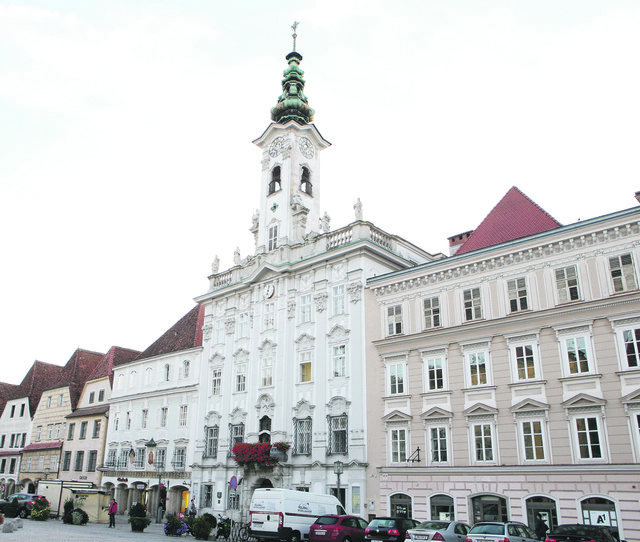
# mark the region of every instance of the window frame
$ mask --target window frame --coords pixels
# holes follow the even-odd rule
[[[347,347],[346,343],[341,343],[339,344],[334,344],[330,346],[332,354],[331,360],[331,378],[339,378],[347,376]]]
[[[266,302],[263,307],[263,330],[270,330],[275,329],[275,319],[276,311],[275,302]]]
[[[210,396],[220,396],[222,387],[222,367],[211,367],[210,388]]]
[[[423,330],[439,328],[442,327],[442,318],[441,309],[439,301],[439,296],[430,296],[432,297],[423,298],[422,306],[423,316]]]
[[[545,417],[529,415],[518,416],[517,424],[519,457],[522,464],[545,464],[550,463],[550,450],[548,436],[548,423]],[[529,432],[524,428],[527,424],[532,425],[539,424],[539,432],[533,431]],[[532,450],[532,457],[528,457],[528,450]],[[536,435],[540,442],[535,444]],[[541,450],[542,458],[538,455]],[[527,439],[531,440],[530,444]]]
[[[512,383],[525,383],[535,381],[542,379],[542,367],[540,359],[538,335],[526,336],[507,338],[509,350],[511,373],[511,379]],[[531,370],[533,370],[533,376],[528,376]],[[525,351],[530,347],[530,352]],[[522,348],[522,354],[518,351]],[[521,359],[523,361],[521,371]]]
[[[297,384],[307,384],[313,381],[313,350],[309,349],[297,351],[297,357],[298,377]]]
[[[466,346],[464,344],[462,347],[464,357],[465,369],[465,386],[470,389],[475,389],[489,386],[493,386],[492,356],[491,351],[491,346],[489,342]],[[482,365],[484,368],[484,381],[482,381],[482,372],[473,370],[473,368],[479,369]],[[474,383],[474,378],[477,378],[477,383]]]
[[[425,448],[427,451],[426,456],[426,463],[431,466],[439,466],[450,465],[452,456],[451,451],[450,424],[445,424],[433,423],[425,426],[425,435],[427,443]],[[434,430],[438,432],[437,436],[438,448],[434,448],[434,441],[433,434]],[[439,444],[444,441],[444,451],[440,445]],[[443,460],[442,458],[443,451],[446,457]],[[440,435],[444,431],[444,438]],[[440,458],[435,459],[436,455]]]
[[[293,440],[292,455],[311,455],[313,444],[312,428],[313,424],[311,416],[304,418],[293,418]]]
[[[585,325],[572,328],[562,329],[557,329],[556,331],[562,364],[562,372],[564,377],[572,378],[597,374],[597,361],[594,354],[591,325]],[[572,349],[578,354],[577,358],[573,360],[571,354]],[[581,359],[581,351],[585,354],[586,359]],[[586,361],[586,369],[583,368]],[[571,368],[575,366],[577,370]]]
[[[312,293],[302,294],[300,297],[300,323],[308,323],[312,321],[312,313],[313,315],[312,306]]]
[[[389,456],[389,460],[390,464],[400,464],[407,463],[408,457],[409,457],[408,450],[410,450],[409,431],[408,427],[404,426],[393,426],[388,428]]]
[[[476,465],[494,465],[498,462],[496,445],[498,441],[496,437],[495,417],[494,418],[474,421],[469,424],[471,444],[470,448],[471,456],[471,464]],[[482,434],[478,435],[478,429],[481,429]],[[491,457],[486,457],[489,450]],[[477,446],[482,442],[482,447]],[[489,435],[485,434],[488,429]],[[488,440],[489,447],[486,446]],[[479,457],[480,454],[484,457]]]
[[[332,315],[334,316],[341,315],[346,313],[346,288],[344,284],[340,284],[332,286]]]
[[[219,425],[214,425],[212,426],[207,426],[205,429],[205,448],[203,453],[203,457],[216,458],[218,453],[219,443]]]
[[[628,252],[612,256],[607,257],[607,263],[609,271],[609,277],[613,295],[617,294],[638,290],[638,282],[634,259],[632,253]],[[615,270],[612,266],[612,260],[617,260]],[[626,263],[621,260],[628,259]]]
[[[584,411],[570,415],[571,439],[572,439],[574,460],[577,463],[602,463],[607,461],[607,446],[605,428],[601,410]],[[596,426],[595,432],[598,443],[593,441],[594,433],[593,427],[581,426],[580,422],[585,420],[594,421]],[[599,448],[600,456],[594,456],[595,447]],[[584,450],[588,451],[588,457],[583,456]],[[581,436],[586,437],[586,442]]]
[[[344,455],[348,454],[349,445],[348,444],[349,437],[348,426],[348,415],[345,413],[335,416],[327,416],[328,428],[328,438],[327,455]]]
[[[273,387],[273,356],[265,356],[261,358],[260,363],[261,372],[260,373],[260,387]]]
[[[407,360],[405,356],[400,357],[394,357],[385,359],[386,387],[386,396],[400,396],[408,394],[408,380],[406,376],[407,372]]]
[[[580,284],[580,278],[577,265],[569,265],[553,269],[553,277],[558,304],[572,303],[583,299]],[[558,275],[562,273],[562,278]]]
[[[448,366],[447,353],[446,349],[436,351],[422,352],[421,356],[423,364],[423,389],[425,393],[430,392],[441,392],[449,390],[448,373]],[[431,362],[440,361],[440,367],[431,367]],[[438,382],[442,383],[438,387]]]
[[[529,298],[529,289],[526,277],[518,277],[506,280],[507,292],[507,296],[509,308],[509,313],[512,314],[523,312],[531,309]],[[523,299],[524,301],[524,307],[523,304]]]
[[[386,320],[385,318],[387,336],[394,336],[403,334],[404,330],[403,315],[403,308],[402,304],[395,304],[386,307],[385,314],[386,312]]]
[[[247,392],[247,363],[248,362],[244,361],[234,363],[234,393],[243,393]]]
[[[463,309],[465,322],[470,322],[484,319],[483,301],[481,288],[479,286],[462,290]]]

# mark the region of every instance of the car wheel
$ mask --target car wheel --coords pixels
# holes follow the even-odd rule
[[[23,518],[27,518],[28,514],[28,510],[26,508],[22,508],[19,513],[19,517],[25,519]]]
[[[290,541],[291,542],[300,542],[300,533],[299,533],[296,531],[294,531],[291,536]]]
[[[342,542],[351,542],[351,539],[349,537],[345,537]]]

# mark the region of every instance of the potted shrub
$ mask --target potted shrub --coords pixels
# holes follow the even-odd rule
[[[152,520],[146,516],[146,511],[145,506],[141,503],[137,503],[132,505],[129,511],[129,516],[128,521],[131,525],[132,531],[135,532],[143,532],[146,527],[148,527]]]
[[[165,535],[170,536],[180,536],[183,534],[188,532],[188,528],[187,524],[183,520],[184,516],[181,514],[178,515],[174,514],[166,514],[166,521],[164,524],[163,528]]]
[[[36,498],[31,513],[31,519],[38,521],[45,521],[50,518],[50,513],[51,509],[47,500],[43,498]]]
[[[209,519],[203,516],[195,517],[190,529],[192,534],[198,540],[208,540],[210,534],[213,528]]]

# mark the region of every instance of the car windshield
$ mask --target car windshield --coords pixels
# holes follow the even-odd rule
[[[375,519],[370,523],[369,527],[378,528],[393,528],[395,525],[395,520],[391,519]]]
[[[419,524],[414,529],[431,530],[442,530],[447,528],[449,524],[448,522],[427,521]]]
[[[471,529],[469,533],[472,534],[481,534],[500,535],[504,534],[504,526],[497,524],[475,524]]]
[[[338,523],[338,518],[336,517],[327,516],[323,516],[316,519],[315,524],[318,525],[334,525]]]
[[[577,535],[585,537],[589,537],[610,540],[613,538],[609,531],[602,529],[596,529],[591,526],[585,525],[560,525],[555,529],[555,533]]]

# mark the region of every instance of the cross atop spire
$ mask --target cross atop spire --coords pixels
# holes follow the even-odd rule
[[[297,27],[299,24],[299,22],[298,21],[294,21],[294,22],[291,26],[291,27],[293,31],[292,37],[293,39],[293,52],[297,51],[296,50]]]

